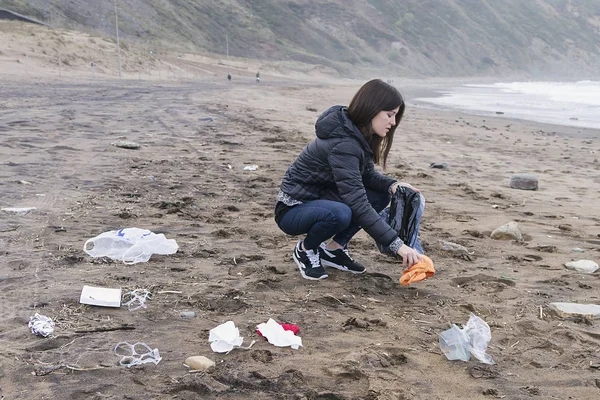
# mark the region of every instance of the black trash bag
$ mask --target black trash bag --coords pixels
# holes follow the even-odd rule
[[[420,194],[409,187],[399,186],[396,191],[392,196],[390,207],[387,208],[380,212],[380,217],[384,219],[398,234],[399,238],[408,246],[422,253],[421,247],[417,237],[420,223],[420,218],[419,211],[421,207],[422,198]],[[378,249],[383,253],[391,254],[389,247],[377,244]]]

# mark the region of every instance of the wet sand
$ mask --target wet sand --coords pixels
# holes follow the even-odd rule
[[[277,81],[263,75],[260,85],[206,79],[202,83],[96,80],[2,80],[0,87],[0,206],[38,208],[23,217],[0,212],[0,399],[146,399],[150,398],[295,399],[591,399],[600,396],[600,372],[589,365],[600,357],[598,321],[558,319],[547,307],[551,301],[599,303],[600,277],[566,270],[562,264],[573,259],[600,259],[600,142],[580,135],[582,130],[409,107],[396,138],[387,173],[420,188],[427,200],[421,236],[426,252],[433,259],[438,273],[429,280],[403,288],[398,282],[402,266],[395,260],[380,254],[364,231],[350,244],[353,256],[367,265],[368,273],[356,276],[333,270],[324,282],[302,280],[290,255],[297,238],[281,233],[273,221],[273,204],[283,172],[313,136],[316,115],[332,104],[346,104],[361,83],[340,85]],[[153,256],[148,263],[132,265],[85,256],[82,243],[100,233],[124,227],[146,228],[176,240],[181,249],[173,256]],[[465,325],[472,311],[491,326],[492,338],[488,351],[497,365],[448,361],[439,350],[437,335],[452,324]],[[147,288],[154,294],[146,309],[134,311],[84,306],[77,302],[83,285],[130,289]],[[299,325],[304,348],[276,348],[258,337],[254,327],[270,318]],[[143,342],[160,351],[162,362],[128,369],[119,365],[112,348],[120,341]],[[228,320],[234,321],[246,344],[257,341],[250,350],[237,349],[228,354],[211,353],[207,331]],[[490,240],[490,231],[511,220],[517,221],[526,238],[522,243]],[[45,339],[32,335],[26,323],[36,312],[50,317],[57,323],[53,336]],[[507,183],[514,173],[536,173],[541,184],[538,191],[511,190]],[[209,373],[188,373],[182,362],[192,355],[205,355],[218,363]],[[119,139],[140,142],[140,150],[127,150],[110,145]],[[447,253],[441,240],[464,245],[469,253]],[[446,170],[428,168],[431,162],[447,162]],[[196,311],[196,318],[181,319],[180,311]],[[258,171],[243,171],[244,166],[256,164]]]

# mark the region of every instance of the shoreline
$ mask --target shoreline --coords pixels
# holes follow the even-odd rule
[[[540,121],[534,119],[518,118],[518,117],[495,114],[487,114],[485,113],[458,107],[446,107],[424,102],[417,102],[410,104],[416,108],[437,112],[452,113],[463,116],[477,117],[495,119],[504,121],[508,123],[515,122],[539,126],[542,131],[554,133],[558,136],[576,137],[594,139],[600,138],[600,128],[596,128],[580,127],[572,125],[564,125]]]
[[[477,111],[459,107],[452,107],[430,103],[418,100],[419,98],[430,97],[442,97],[439,91],[446,90],[450,87],[445,83],[440,83],[429,87],[426,82],[413,82],[411,84],[407,83],[405,87],[396,85],[405,99],[407,105],[417,109],[428,110],[434,113],[443,113],[449,115],[453,114],[464,117],[475,117],[495,119],[509,123],[519,122],[523,124],[529,124],[533,126],[539,126],[541,130],[554,133],[560,136],[565,136],[589,138],[600,138],[600,128],[594,128],[580,127],[572,125],[564,125],[540,121],[533,119],[520,118],[503,114],[490,113]]]
[[[543,100],[537,99],[533,100],[533,95],[527,94],[509,94],[497,93],[499,102],[492,110],[490,103],[476,104],[476,97],[484,94],[486,90],[482,89],[480,94],[474,91],[457,100],[455,105],[443,100],[450,99],[454,96],[461,97],[461,89],[465,88],[466,82],[458,85],[449,84],[426,88],[419,86],[409,87],[408,93],[412,94],[412,104],[417,107],[438,110],[452,110],[472,115],[487,117],[500,117],[537,123],[555,127],[569,127],[579,129],[583,131],[600,131],[600,122],[589,118],[597,118],[597,114],[585,109],[592,106],[584,104],[577,105],[581,111],[577,113],[573,110],[567,114],[564,107],[561,111],[548,107],[558,107],[551,99]],[[530,103],[541,103],[537,107],[531,106],[524,106],[516,110],[512,104],[518,104],[519,102]],[[588,137],[593,137],[593,133],[587,132],[581,132]],[[487,92],[485,96],[494,95]],[[563,82],[548,82],[550,84]],[[513,101],[509,101],[512,96]]]

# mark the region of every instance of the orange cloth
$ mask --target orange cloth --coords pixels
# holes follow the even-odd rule
[[[400,278],[400,283],[405,286],[415,282],[418,282],[428,278],[434,275],[435,271],[432,260],[428,256],[423,256],[423,260],[413,265],[409,269],[405,270]]]

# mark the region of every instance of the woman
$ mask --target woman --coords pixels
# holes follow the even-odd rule
[[[334,106],[323,113],[316,122],[316,139],[305,148],[287,171],[282,181],[275,209],[275,220],[282,231],[291,235],[307,234],[304,240],[300,240],[294,249],[293,257],[304,279],[318,280],[328,277],[323,265],[354,273],[364,273],[365,267],[353,259],[348,252],[348,242],[362,228],[377,242],[402,257],[404,267],[409,267],[421,260],[422,256],[415,250],[405,245],[394,230],[378,215],[388,204],[391,196],[400,185],[412,187],[385,176],[375,170],[374,164],[385,166],[396,128],[402,118],[405,107],[402,96],[397,89],[377,78],[364,84],[354,96],[348,107]],[[333,237],[328,244],[323,243]]]

